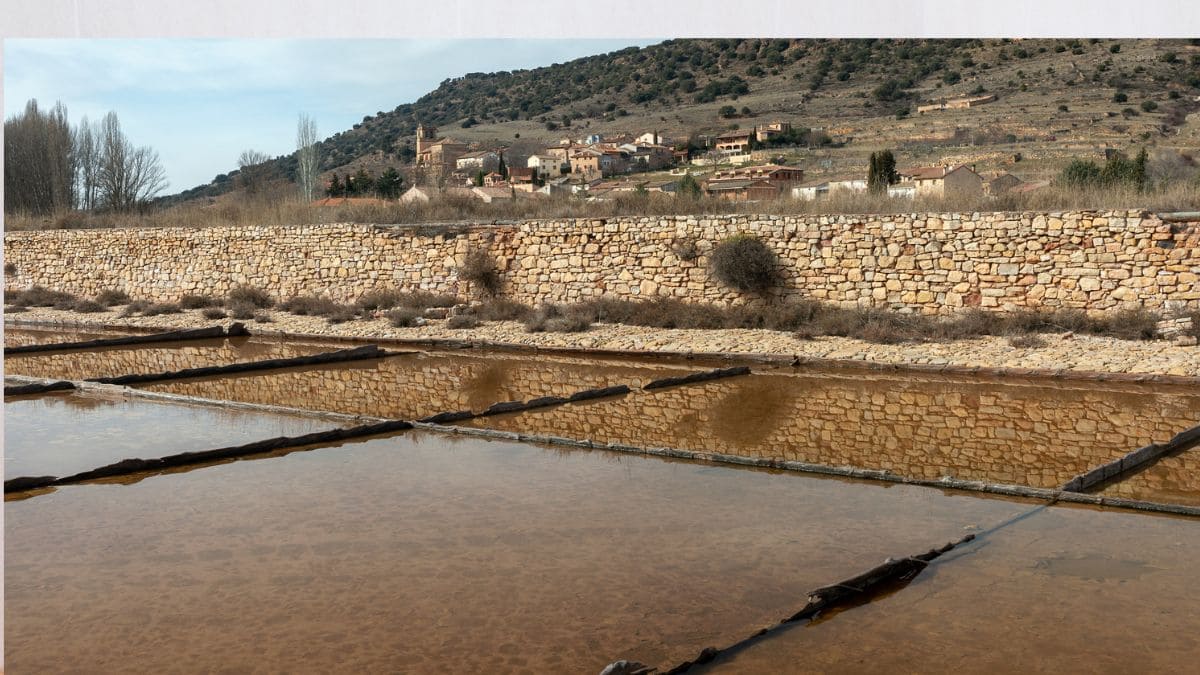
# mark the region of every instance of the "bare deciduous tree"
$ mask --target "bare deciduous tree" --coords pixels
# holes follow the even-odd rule
[[[311,201],[315,198],[319,161],[317,143],[317,129],[315,121],[306,114],[300,114],[297,130],[297,158],[298,162],[297,179],[301,195],[305,201]]]
[[[101,120],[98,139],[101,155],[98,177],[100,204],[115,210],[130,210],[156,196],[168,183],[157,153],[148,147],[134,147],[121,130],[119,120],[114,112],[110,112]]]
[[[84,115],[75,131],[75,148],[77,172],[78,206],[83,209],[90,210],[95,208],[98,204],[99,174],[100,169],[101,149],[98,141],[99,129],[95,129]]]
[[[268,173],[266,164],[271,158],[264,153],[250,149],[242,152],[238,159],[240,181],[243,188],[248,195],[255,195],[262,191],[268,177]]]
[[[76,159],[73,134],[64,105],[58,103],[49,111],[40,111],[36,100],[29,100],[23,113],[4,121],[4,166],[5,212],[24,211],[39,214],[74,208],[76,199]]]

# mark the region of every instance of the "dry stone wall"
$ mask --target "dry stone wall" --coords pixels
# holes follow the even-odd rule
[[[709,253],[720,240],[741,232],[758,236],[778,254],[785,283],[780,295],[812,297],[847,305],[869,305],[936,313],[962,308],[1070,307],[1098,311],[1130,306],[1158,307],[1200,301],[1200,224],[1171,224],[1138,211],[1109,212],[755,216],[749,215],[642,217],[526,221],[514,224],[424,227],[333,224],[280,227],[65,230],[6,233],[5,258],[16,270],[5,278],[8,289],[39,285],[88,296],[116,287],[140,298],[169,302],[189,293],[223,295],[238,283],[259,286],[282,298],[313,293],[346,302],[377,288],[422,289],[468,295],[474,290],[456,272],[469,251],[486,247],[497,260],[503,274],[505,296],[527,303],[574,301],[604,295],[631,298],[669,296],[694,301],[730,303],[744,298],[715,281],[707,271]],[[700,255],[689,261],[677,255],[691,245]]]

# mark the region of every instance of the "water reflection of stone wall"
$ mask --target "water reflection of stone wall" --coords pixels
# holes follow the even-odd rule
[[[887,470],[902,475],[933,480],[949,474],[957,478],[1057,488],[1077,474],[1154,440],[1163,440],[1200,420],[1200,393],[1175,392],[1157,395],[1151,389],[1053,386],[1008,386],[982,381],[830,378],[765,374],[599,402],[473,421],[471,425],[646,447],[668,447],[745,456],[768,457],[822,464]]]
[[[1174,456],[1163,458],[1151,466],[1129,476],[1119,482],[1105,488],[1101,492],[1106,495],[1158,502],[1187,504],[1200,506],[1200,449],[1193,449]]]
[[[638,385],[666,374],[678,374],[680,370],[636,365],[610,365],[545,358],[477,357],[455,355],[415,354],[356,364],[272,372],[254,376],[222,378],[150,385],[148,389],[195,396],[384,417],[408,419],[445,411],[472,409],[478,411],[498,401],[522,400],[551,395],[565,396],[583,389],[623,384]]]
[[[5,359],[6,372],[35,377],[75,380],[129,374],[168,372],[191,368],[279,358],[292,358],[330,350],[323,346],[242,339],[230,340],[206,340],[190,342],[165,343],[151,347],[108,348],[99,350],[73,351],[10,356]]]
[[[12,347],[41,344],[61,343],[120,337],[126,334],[113,331],[97,332],[66,330],[28,330],[6,326],[4,330],[4,347]]]

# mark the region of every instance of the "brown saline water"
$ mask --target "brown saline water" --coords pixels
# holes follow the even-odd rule
[[[937,561],[907,587],[875,602],[835,614],[810,625],[796,625],[696,672],[727,673],[837,672],[874,673],[917,672],[970,673],[1194,673],[1200,654],[1200,590],[1195,582],[1196,559],[1200,554],[1200,521],[1061,505],[1046,510]]]
[[[4,406],[4,471],[6,478],[49,475],[64,476],[93,469],[128,458],[150,459],[187,451],[201,451],[282,436],[300,435],[344,426],[343,422],[270,414],[84,394],[52,394],[6,400]]]
[[[72,486],[6,505],[6,646],[9,672],[399,672],[594,673],[620,657],[667,665],[767,626],[804,604],[808,590],[854,575],[889,557],[916,553],[1029,510],[1029,503],[946,493],[928,488],[864,483],[590,451],[564,451],[523,444],[414,432],[382,439],[147,478],[134,484]]]

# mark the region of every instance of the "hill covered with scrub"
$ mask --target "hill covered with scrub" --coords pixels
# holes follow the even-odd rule
[[[403,164],[413,159],[416,124],[437,125],[441,134],[472,143],[534,146],[588,133],[657,132],[682,138],[782,119],[829,134],[839,146],[823,156],[829,166],[865,164],[865,155],[875,148],[894,147],[910,150],[914,158],[943,156],[946,148],[957,148],[959,155],[1023,153],[1028,160],[1046,156],[1064,164],[1069,151],[1091,151],[1100,145],[1125,150],[1148,145],[1190,150],[1200,147],[1200,124],[1192,114],[1200,109],[1200,40],[1068,39],[1061,40],[773,39],[680,39],[641,48],[634,47],[530,70],[468,74],[448,80],[416,101],[364,116],[361,122],[320,142],[321,171],[341,169],[371,159],[377,164]],[[997,101],[971,110],[917,114],[918,104],[985,93],[997,96]],[[167,199],[171,202],[221,194],[236,188],[235,171]],[[294,178],[297,160],[291,155],[273,159],[270,167],[280,175]]]

